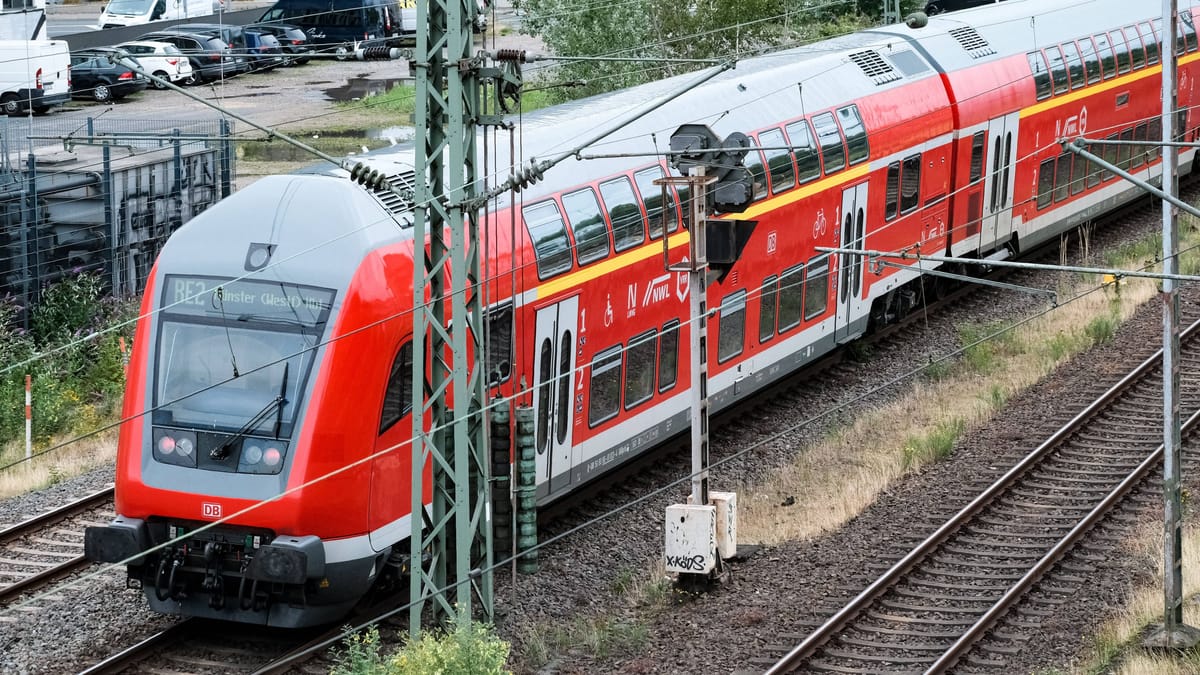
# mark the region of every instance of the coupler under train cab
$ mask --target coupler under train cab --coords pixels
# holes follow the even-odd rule
[[[85,557],[97,563],[118,563],[127,561],[128,587],[143,589],[152,609],[161,613],[195,616],[282,627],[300,627],[333,622],[343,617],[370,588],[386,554],[327,565],[325,544],[316,536],[278,536],[267,530],[241,527],[217,527],[190,534],[205,523],[152,519],[148,521],[119,517],[107,526],[85,529]]]

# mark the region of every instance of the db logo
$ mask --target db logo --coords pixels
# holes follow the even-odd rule
[[[202,513],[204,518],[220,518],[222,509],[220,504],[214,503],[202,503]]]

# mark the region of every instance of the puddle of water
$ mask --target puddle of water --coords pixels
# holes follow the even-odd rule
[[[379,79],[363,77],[349,78],[344,86],[324,89],[326,97],[332,100],[341,102],[357,100],[384,93],[396,85],[408,81],[403,78],[385,78]]]
[[[383,128],[372,128],[364,130],[338,130],[312,135],[299,139],[313,146],[335,155],[348,154],[361,154],[361,147],[374,148],[406,142],[413,138],[414,132],[413,127],[403,126],[392,126]],[[248,143],[243,146],[240,157],[254,161],[310,161],[312,157],[298,148],[284,143]]]
[[[367,129],[365,134],[368,139],[373,139],[386,140],[392,145],[412,140],[414,137],[414,128],[410,126],[389,126],[391,127]]]

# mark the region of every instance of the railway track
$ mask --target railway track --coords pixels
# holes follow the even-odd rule
[[[1156,475],[1162,459],[1161,352],[1143,362],[995,482],[786,654],[758,660],[756,665],[769,665],[768,673],[803,672],[869,673],[890,672],[945,672],[966,658],[972,666],[1000,667],[1025,639],[1018,620],[997,631],[998,624],[1039,585],[1044,602],[1060,604],[1087,581],[1069,572],[1043,584],[1048,574],[1124,501]],[[1184,376],[1181,395],[1185,436],[1200,418],[1200,381]],[[1181,340],[1181,373],[1200,371],[1200,322],[1190,326]]]
[[[404,604],[398,596],[390,596],[352,614],[332,627],[303,629],[278,629],[193,618],[183,619],[163,630],[80,671],[78,675],[113,675],[119,673],[170,673],[174,675],[213,673],[252,673],[256,675],[279,675],[283,673],[328,673],[330,669],[325,657],[328,648],[339,646],[345,626],[379,621],[395,607]],[[406,600],[407,588],[401,589]]]
[[[83,531],[86,524],[102,524],[112,519],[112,488],[106,488],[42,514],[0,530],[0,605],[6,605],[20,595],[46,586],[89,565],[83,554]]]

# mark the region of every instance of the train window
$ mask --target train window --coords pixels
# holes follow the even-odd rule
[[[1037,205],[1039,209],[1048,207],[1052,202],[1056,158],[1051,158],[1041,162],[1039,170]]]
[[[1155,21],[1159,25],[1154,30],[1149,22],[1143,22],[1138,25],[1145,47],[1147,64],[1155,64],[1159,62],[1159,48],[1156,34],[1162,34],[1161,23],[1161,19]]]
[[[1101,147],[1103,159],[1110,164],[1116,165],[1119,160],[1119,146],[1108,142]],[[1104,177],[1105,181],[1117,178],[1116,174],[1110,171],[1106,171]],[[1115,141],[1119,140],[1119,134],[1110,134],[1106,139],[1108,141]]]
[[[1110,79],[1116,75],[1116,62],[1113,48],[1107,33],[1101,33],[1093,37],[1100,59],[1103,71],[1102,75],[1105,80]]]
[[[1069,182],[1071,173],[1073,154],[1069,152],[1064,152],[1058,156],[1054,177],[1054,190],[1053,194],[1055,203],[1065,200],[1068,196],[1069,192]]]
[[[1000,207],[1004,209],[1008,205],[1010,178],[1010,172],[1012,165],[1012,149],[1013,139],[1012,130],[1005,132],[1004,143],[1004,150],[1003,171],[1000,186]]]
[[[820,159],[814,143],[812,132],[807,120],[800,120],[785,127],[789,141],[798,170],[798,181],[802,184],[817,178],[821,175]]]
[[[672,320],[664,325],[659,342],[658,375],[659,393],[671,388],[676,384],[678,367],[679,339],[679,320]]]
[[[522,208],[524,221],[534,247],[538,270],[539,278],[544,279],[572,268],[572,256],[564,222],[559,212],[557,204],[551,200]]]
[[[623,351],[621,344],[599,353],[592,362],[589,392],[589,426],[593,427],[615,416],[619,409],[621,389],[621,370]]]
[[[825,174],[828,175],[845,167],[845,150],[841,133],[832,113],[823,113],[812,118],[821,149]]]
[[[558,351],[559,359],[556,389],[558,399],[555,406],[556,420],[555,425],[557,444],[561,445],[565,443],[569,426],[572,393],[570,385],[574,361],[572,351],[574,347],[574,341],[571,330],[564,330],[560,336],[560,343]]]
[[[609,242],[606,224],[594,191],[590,187],[562,196],[562,202],[568,221],[571,225],[576,245],[576,257],[581,265],[604,258],[609,254]]]
[[[539,364],[537,372],[542,374],[536,386],[537,403],[536,407],[538,411],[535,435],[535,446],[539,454],[545,451],[549,440],[549,412],[551,408],[551,402],[550,398],[551,388],[553,344],[550,338],[546,337],[541,342],[538,355]]]
[[[743,161],[743,165],[750,174],[753,182],[753,192],[752,201],[756,201],[766,196],[768,188],[765,168],[761,150],[752,149],[747,152]]]
[[[921,167],[921,153],[904,158],[902,167],[900,195],[900,210],[902,214],[910,212],[917,207],[919,199],[919,191]]]
[[[651,330],[631,339],[626,354],[627,364],[625,369],[624,404],[627,410],[650,398],[654,391],[655,364],[657,345],[656,332]]]
[[[1147,154],[1148,146],[1146,145],[1147,137],[1147,123],[1143,122],[1136,125],[1134,129],[1133,140],[1142,143],[1132,147],[1131,165],[1136,166],[1141,164],[1147,160]]]
[[[798,325],[802,315],[803,289],[803,266],[797,266],[784,271],[780,276],[778,298],[778,331],[782,333]]]
[[[979,131],[973,135],[970,162],[969,182],[973,184],[981,180],[983,171],[984,148],[986,133],[985,131]]]
[[[1082,161],[1086,161],[1087,165],[1086,187],[1090,189],[1098,185],[1102,181],[1103,170],[1101,166],[1095,162],[1088,160],[1080,160]]]
[[[1065,61],[1061,49],[1057,46],[1051,46],[1046,49],[1053,86],[1053,94],[1060,94],[1069,91],[1069,83]]]
[[[1183,34],[1181,49],[1186,45],[1186,51],[1194,51],[1198,49],[1197,40],[1197,34],[1190,11],[1179,12],[1178,28]]]
[[[1088,169],[1089,162],[1082,157],[1073,157],[1070,179],[1070,195],[1076,195],[1083,191],[1084,187],[1085,174]]]
[[[1037,51],[1026,54],[1035,83],[1037,98],[1039,100],[1043,100],[1051,96],[1051,81],[1045,57],[1040,51]]]
[[[502,306],[490,310],[487,315],[487,363],[488,385],[493,386],[507,380],[511,376],[513,347],[512,339],[513,329],[513,307],[511,301]]]
[[[1109,33],[1110,39],[1115,51],[1118,72],[1122,74],[1130,72],[1130,59],[1129,48],[1124,36],[1120,30],[1114,30]]]
[[[1135,26],[1126,26],[1124,29],[1124,35],[1129,45],[1132,64],[1134,70],[1142,68],[1145,64],[1145,52],[1142,40]]]
[[[1123,169],[1129,169],[1132,158],[1132,151],[1133,129],[1124,129],[1119,136],[1119,140],[1126,142],[1117,146],[1118,156],[1117,165]]]
[[[1148,147],[1149,161],[1153,161],[1160,157],[1161,151],[1160,143],[1163,135],[1161,118],[1155,117],[1150,120],[1148,128]]]
[[[413,349],[411,341],[403,344],[394,359],[385,391],[382,408],[379,433],[383,433],[389,429],[411,410],[412,393]]]
[[[766,157],[770,175],[771,193],[775,194],[792,188],[796,185],[795,178],[795,170],[790,152],[786,148],[787,144],[782,129],[772,129],[758,134],[759,143],[765,148],[773,148],[762,150]]]
[[[614,244],[617,251],[622,251],[641,244],[645,238],[645,227],[642,214],[631,184],[628,178],[622,177],[600,184],[600,191],[604,202],[607,207],[614,234]]]
[[[1074,42],[1066,42],[1061,45],[1067,63],[1071,89],[1079,89],[1085,84],[1083,63],[1078,48]]]
[[[804,300],[804,314],[805,320],[810,320],[826,311],[829,288],[829,255],[823,255],[811,259],[805,269]]]
[[[1090,37],[1084,37],[1078,41],[1085,68],[1087,84],[1095,84],[1101,80],[1101,71],[1099,57],[1095,45]]]
[[[767,342],[775,333],[776,328],[777,290],[777,278],[773,275],[766,278],[762,283],[760,297],[759,324],[759,332],[760,342]]]
[[[869,142],[863,121],[856,105],[851,105],[838,110],[838,117],[845,136],[849,155],[849,164],[854,165],[869,158]]]
[[[642,196],[651,238],[656,239],[662,236],[663,207],[662,196],[662,186],[653,184],[653,181],[663,177],[662,167],[656,166],[634,173],[634,177],[638,190]],[[668,232],[676,232],[680,223],[673,196],[674,192],[672,186],[666,186],[667,201],[666,206],[666,219]]]
[[[900,171],[900,161],[889,163],[887,171],[885,189],[885,220],[890,220],[898,214]]]
[[[742,290],[723,298],[719,309],[718,342],[718,364],[735,357],[742,352],[745,339],[746,291]]]

